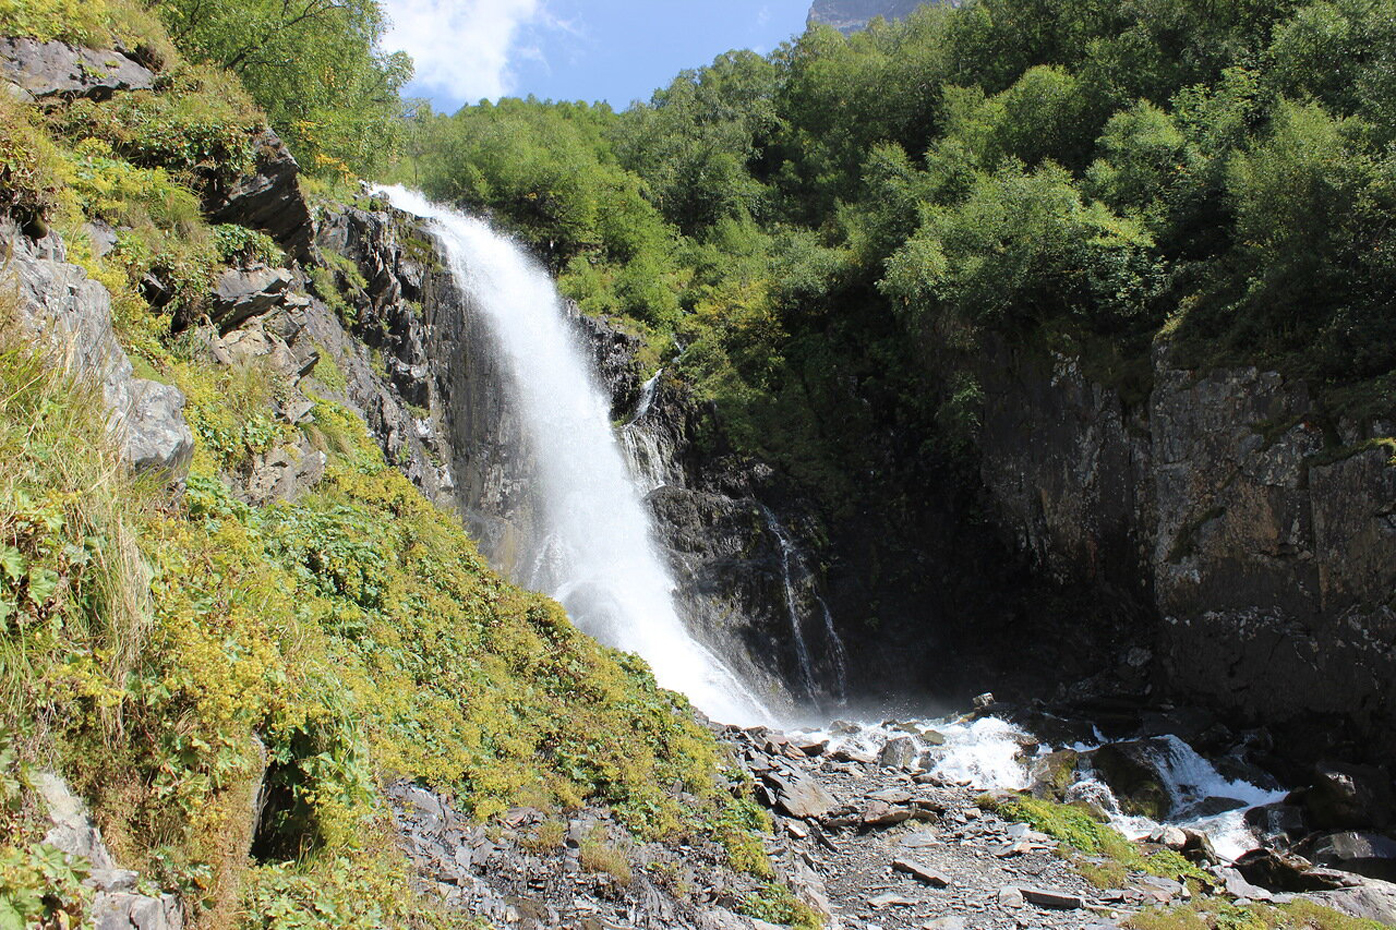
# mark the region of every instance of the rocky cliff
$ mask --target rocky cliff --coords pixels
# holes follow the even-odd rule
[[[1084,585],[1136,618],[1157,695],[1217,708],[1237,724],[1268,726],[1291,756],[1327,752],[1388,762],[1396,753],[1396,665],[1392,592],[1396,589],[1396,476],[1389,423],[1332,421],[1304,385],[1255,368],[1192,370],[1179,365],[1165,346],[1153,352],[1153,389],[1143,404],[1126,405],[1116,391],[1088,379],[1072,357],[1045,358],[1000,347],[984,370],[986,402],[979,468],[998,522],[1038,571],[1055,580]]]

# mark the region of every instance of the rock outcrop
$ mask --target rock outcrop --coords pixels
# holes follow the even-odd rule
[[[60,41],[41,42],[27,38],[0,37],[0,75],[31,97],[41,99],[50,97],[107,99],[119,91],[149,90],[155,86],[156,74],[119,50],[79,48]]]
[[[848,34],[862,30],[876,17],[882,17],[890,21],[900,20],[914,12],[925,0],[815,0],[808,16],[808,23],[828,25]]]
[[[111,428],[126,457],[138,470],[162,472],[174,481],[182,478],[193,452],[193,435],[183,417],[184,396],[174,387],[134,376],[130,359],[122,349],[111,327],[111,296],[103,285],[88,278],[82,268],[67,262],[64,244],[55,233],[38,240],[29,239],[8,223],[0,226],[0,240],[8,244],[12,256],[7,270],[17,285],[17,323],[43,344],[55,361],[99,385],[111,414]]]
[[[34,778],[34,786],[52,826],[44,841],[66,855],[81,858],[91,867],[86,884],[95,891],[90,907],[91,925],[95,930],[182,930],[184,925],[182,908],[173,894],[157,896],[143,894],[136,890],[139,875],[135,872],[118,868],[84,802],[74,794],[62,779],[51,773],[39,773]]]
[[[1165,346],[1153,354],[1153,389],[1145,401],[1128,406],[1115,390],[1090,380],[1071,357],[1044,360],[999,349],[983,373],[986,397],[979,469],[1000,525],[1045,576],[1090,587],[1145,629],[1156,693],[1230,711],[1242,725],[1269,725],[1293,757],[1317,750],[1386,761],[1396,756],[1396,611],[1396,473],[1390,447],[1376,440],[1393,434],[1392,423],[1331,422],[1303,385],[1254,368],[1191,371],[1177,364]]]
[[[235,179],[229,184],[214,184],[209,188],[205,207],[216,222],[238,224],[267,233],[295,260],[307,263],[313,261],[315,228],[307,203],[300,190],[298,163],[275,131],[266,128],[255,138],[256,162],[252,173]]]

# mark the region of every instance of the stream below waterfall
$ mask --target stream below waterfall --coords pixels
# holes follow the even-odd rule
[[[675,583],[659,551],[645,495],[677,479],[671,451],[639,424],[652,405],[660,374],[644,384],[635,413],[619,428],[611,422],[609,401],[550,276],[520,245],[493,230],[485,221],[436,205],[403,187],[380,190],[399,209],[428,220],[445,249],[457,285],[479,311],[503,362],[503,389],[518,412],[536,471],[529,492],[537,512],[535,533],[526,541],[521,582],[556,597],[580,628],[607,644],[643,656],[662,686],[681,692],[713,720],[742,725],[786,726],[872,762],[884,759],[891,748],[905,757],[897,763],[982,790],[1030,788],[1036,767],[1056,749],[1071,749],[1085,760],[1104,740],[1053,747],[1000,717],[920,719],[890,722],[872,714],[864,721],[831,721],[821,694],[848,714],[845,647],[801,553],[769,507],[762,506],[767,530],[777,542],[789,631],[798,662],[798,686],[813,713],[803,723],[779,719],[767,702],[685,627],[675,596]],[[1227,777],[1176,736],[1155,737],[1143,750],[1167,792],[1168,821],[1207,833],[1221,856],[1233,857],[1256,845],[1243,817],[1247,809],[1281,799],[1284,792]],[[1129,813],[1087,763],[1075,769],[1065,798],[1094,806],[1130,837],[1145,836],[1159,827],[1158,821]]]

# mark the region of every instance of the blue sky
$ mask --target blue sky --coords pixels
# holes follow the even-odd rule
[[[620,110],[669,82],[681,69],[705,65],[720,53],[738,47],[765,53],[802,31],[811,0],[483,0],[383,0],[395,26],[384,47],[409,51],[417,62],[417,76],[407,93],[430,98],[438,111],[452,112],[464,104],[509,95],[571,100],[606,100]]]

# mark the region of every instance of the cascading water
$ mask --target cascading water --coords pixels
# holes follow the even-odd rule
[[[531,489],[541,530],[532,543],[531,575],[517,580],[557,597],[580,628],[611,646],[638,653],[649,663],[661,685],[684,693],[706,714],[721,721],[747,724],[771,722],[772,713],[722,662],[688,633],[675,609],[672,580],[657,551],[639,487],[627,470],[609,415],[609,403],[596,381],[550,277],[523,249],[479,220],[433,204],[402,187],[381,190],[397,208],[431,221],[446,250],[452,274],[481,311],[503,360],[508,384],[502,386],[513,397],[536,465],[535,485]]]
[[[764,505],[760,505],[768,531],[775,537],[780,552],[781,574],[787,610],[787,615],[801,673],[802,683],[812,701],[818,702],[818,684],[804,629],[805,621],[800,609],[794,578],[794,571],[797,567],[803,577],[810,574],[802,556],[773,512]],[[846,652],[833,624],[832,614],[823,598],[816,593],[813,598],[820,608],[830,664],[833,675],[834,696],[841,702],[846,701]]]
[[[662,369],[643,384],[639,401],[634,412],[620,430],[620,439],[633,476],[642,494],[646,495],[666,485],[679,483],[681,478],[675,465],[672,448],[644,423],[653,407],[654,397],[663,374]]]

